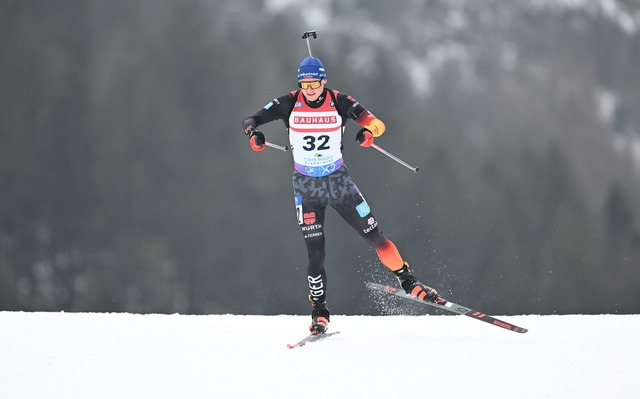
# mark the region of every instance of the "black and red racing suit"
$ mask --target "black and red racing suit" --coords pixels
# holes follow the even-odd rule
[[[362,126],[371,126],[372,121],[380,121],[351,96],[327,88],[315,102],[308,102],[300,91],[294,91],[273,100],[252,116],[256,127],[277,120],[283,120],[289,132],[289,139],[294,159],[293,186],[297,217],[306,245],[309,259],[307,272],[311,300],[316,303],[324,302],[326,298],[327,277],[324,265],[325,255],[325,242],[324,227],[326,206],[330,206],[375,249],[382,263],[392,271],[400,270],[404,263],[395,245],[383,235],[369,205],[353,181],[342,158],[342,138],[346,122],[350,119]]]

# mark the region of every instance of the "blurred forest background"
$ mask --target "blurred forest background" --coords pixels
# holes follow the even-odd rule
[[[455,301],[496,314],[640,313],[640,3],[634,0],[551,1],[547,0],[275,1],[242,0],[198,1],[1,0],[0,5],[0,310],[51,311],[113,311],[205,314],[218,313],[262,314],[307,313],[306,252],[296,220],[291,183],[292,155],[271,149],[254,154],[241,130],[241,121],[272,99],[296,88],[296,66],[308,52],[300,33],[314,28],[319,33],[311,49],[326,65],[330,87],[352,95],[386,123],[388,132],[375,142],[421,170],[417,175],[372,149],[359,148],[354,141],[356,124],[348,124],[344,140],[346,163],[386,234],[395,242],[420,279]],[[378,314],[380,310],[364,286],[365,281],[394,282],[366,243],[330,210],[326,228],[330,308],[336,314]],[[278,121],[263,127],[268,140],[284,146],[288,136]]]

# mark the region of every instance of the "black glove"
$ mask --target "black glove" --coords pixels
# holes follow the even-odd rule
[[[247,118],[243,123],[242,125],[243,131],[244,131],[246,135],[250,136],[252,132],[256,127],[256,123],[255,119],[251,118]]]
[[[266,140],[264,135],[261,131],[256,129],[252,129],[250,135],[250,144],[251,148],[255,151],[260,151],[264,150]]]
[[[356,140],[362,148],[363,147],[369,147],[373,144],[374,140],[372,132],[366,128],[362,128],[357,132],[356,136]]]

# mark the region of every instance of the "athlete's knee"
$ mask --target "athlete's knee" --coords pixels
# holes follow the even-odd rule
[[[319,271],[323,268],[325,257],[325,245],[323,237],[317,237],[315,238],[306,238],[305,241],[306,243],[309,262],[309,268]]]
[[[369,232],[363,235],[364,237],[374,249],[378,249],[387,246],[389,241],[382,233],[376,225],[376,228]]]
[[[310,262],[316,263],[320,263],[320,264],[324,263],[325,257],[325,251],[322,249],[318,248],[314,248],[312,249],[308,249],[308,257]]]

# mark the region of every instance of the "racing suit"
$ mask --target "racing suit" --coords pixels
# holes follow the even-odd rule
[[[275,120],[282,120],[289,131],[289,139],[294,161],[293,181],[294,199],[298,222],[307,248],[309,261],[307,270],[310,298],[314,303],[326,302],[327,277],[324,265],[325,255],[324,225],[326,207],[330,206],[375,249],[381,262],[392,271],[401,270],[404,262],[395,245],[383,235],[367,201],[352,180],[342,157],[342,138],[346,122],[350,119],[380,135],[384,132],[384,124],[352,97],[326,87],[317,101],[309,102],[298,89],[273,100],[249,118],[253,118],[256,127]]]

